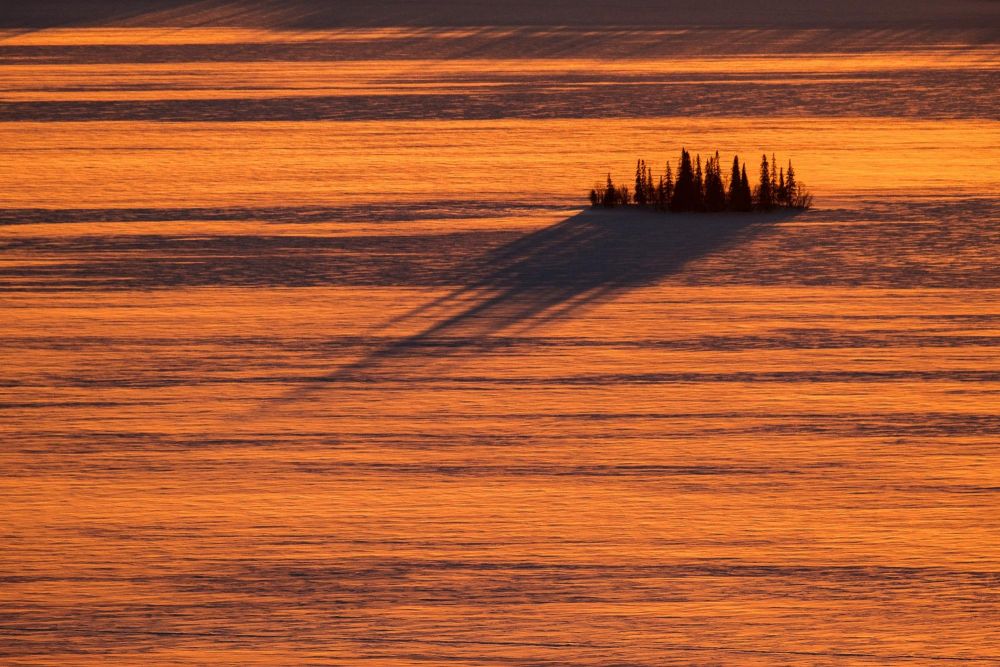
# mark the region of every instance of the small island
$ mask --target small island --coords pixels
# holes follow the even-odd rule
[[[734,156],[731,171],[727,178],[723,176],[718,151],[703,164],[699,154],[693,162],[689,152],[682,148],[676,180],[668,160],[664,174],[655,179],[651,168],[641,159],[637,161],[634,188],[631,193],[627,185],[615,185],[609,172],[605,185],[596,184],[588,194],[593,208],[629,206],[667,212],[740,212],[769,211],[780,208],[803,210],[811,208],[813,197],[807,188],[797,180],[791,161],[784,167],[778,168],[773,153],[771,161],[764,153],[760,166],[760,176],[757,185],[751,189],[747,176],[746,163],[741,164],[739,156]]]

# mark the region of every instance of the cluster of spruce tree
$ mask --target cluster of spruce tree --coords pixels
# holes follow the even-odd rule
[[[762,158],[758,183],[752,189],[748,179],[745,161],[741,166],[739,155],[734,157],[730,174],[724,176],[718,151],[703,163],[699,154],[693,162],[689,152],[682,148],[676,179],[668,160],[664,174],[655,179],[651,168],[641,159],[637,161],[634,188],[630,191],[627,185],[616,185],[609,174],[605,185],[595,185],[589,194],[592,207],[634,206],[676,212],[766,211],[778,208],[809,209],[812,203],[812,194],[797,180],[791,161],[784,167],[778,168],[773,153],[770,163],[765,153]]]

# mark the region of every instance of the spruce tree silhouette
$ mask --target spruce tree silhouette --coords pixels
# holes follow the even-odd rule
[[[696,188],[694,171],[692,166],[690,154],[686,150],[682,149],[677,178],[671,203],[671,210],[677,212],[688,212],[694,210],[696,198],[695,192]]]
[[[709,194],[713,186],[713,176],[712,157],[710,156],[706,158],[703,171],[703,210],[710,211],[709,202]]]
[[[772,209],[774,205],[771,176],[771,172],[766,154],[763,154],[760,170],[760,179],[756,195],[756,207],[760,210],[767,211]]]
[[[750,212],[753,208],[753,204],[752,195],[746,170],[746,164],[744,163],[742,167],[740,183],[740,197],[738,210],[742,212]]]
[[[728,209],[735,211],[740,210],[741,186],[739,157],[734,155],[730,179],[728,197]]]
[[[647,200],[645,189],[645,162],[641,159],[637,161],[635,173],[635,181],[634,198],[636,205],[643,206],[646,204]]]
[[[719,212],[726,209],[726,195],[725,188],[721,174],[720,159],[717,151],[714,157],[709,159],[709,167],[707,171],[706,184],[706,210],[713,212]]]
[[[666,165],[665,190],[665,207],[669,209],[675,189],[675,185],[671,165],[669,160]]]
[[[789,160],[786,178],[786,193],[788,204],[791,207],[796,202],[798,193],[798,186],[795,177],[794,171],[791,160]]]
[[[691,210],[700,211],[704,210],[704,182],[701,158],[699,153],[696,157],[696,165],[694,183],[695,183],[694,194],[694,208]]]
[[[653,175],[651,167],[646,167],[645,191],[647,194],[647,206],[656,206],[656,191],[653,180]]]

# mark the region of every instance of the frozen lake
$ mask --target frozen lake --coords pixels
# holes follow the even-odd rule
[[[136,24],[7,31],[0,43],[0,662],[11,665],[127,664],[554,665],[997,664],[1000,660],[1000,175],[1000,47],[990,26],[629,28],[598,30],[584,26],[457,26],[442,18],[442,26],[306,27],[296,24],[180,28]],[[675,216],[584,210],[586,191],[609,171],[627,181],[639,156],[661,168],[683,146],[702,154],[789,157],[816,195],[816,209],[795,215]]]

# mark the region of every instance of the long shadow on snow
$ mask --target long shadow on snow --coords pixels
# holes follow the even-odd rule
[[[652,285],[681,272],[689,262],[745,242],[777,222],[795,217],[794,211],[770,214],[664,215],[626,210],[598,210],[583,212],[490,251],[460,267],[456,277],[475,276],[467,284],[383,324],[372,333],[390,334],[393,328],[415,321],[430,320],[417,333],[392,341],[286,395],[283,400],[298,399],[328,383],[359,381],[396,361],[405,364],[408,370],[463,352],[462,341],[479,340],[517,327],[523,330],[578,315],[583,309],[616,297],[632,289]]]

